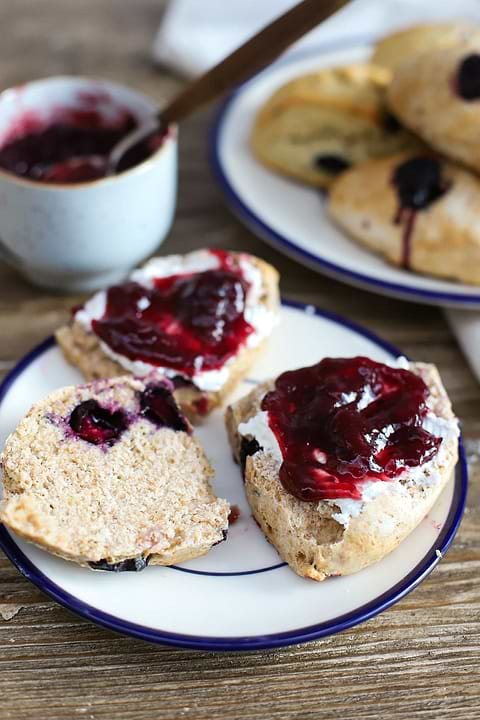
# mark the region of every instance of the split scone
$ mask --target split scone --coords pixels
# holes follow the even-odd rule
[[[436,369],[433,365],[410,363],[401,358],[395,368],[362,357],[343,359],[326,358],[314,366],[284,373],[274,381],[262,384],[227,410],[226,423],[235,457],[243,466],[246,494],[254,516],[266,536],[293,570],[300,575],[321,581],[330,576],[351,574],[381,559],[390,552],[413,530],[429,511],[452,474],[457,459],[458,425]]]
[[[479,136],[480,116],[480,38],[474,45],[430,52],[413,58],[398,68],[388,89],[387,97],[390,108],[406,126],[416,133],[435,149],[475,170],[480,172],[480,140]]]
[[[480,226],[478,220],[480,209],[480,181],[475,175],[460,167],[431,155],[408,155],[402,154],[367,163],[352,169],[338,178],[329,195],[327,210],[334,221],[355,239],[370,249],[386,257],[391,263],[421,273],[480,285]]]
[[[410,133],[402,128],[393,116],[386,111],[385,92],[391,74],[382,68],[366,64],[358,64],[350,66],[324,69],[295,79],[278,89],[262,107],[256,118],[251,137],[251,144],[256,157],[270,169],[316,187],[328,188],[335,177],[348,167],[372,158],[386,155],[405,149],[420,147],[420,142]]]
[[[160,371],[174,382],[176,399],[190,418],[196,419],[207,414],[222,401],[247,372],[264,346],[277,320],[279,300],[278,293],[278,274],[274,268],[261,260],[248,254],[206,249],[187,254],[153,258],[131,274],[127,281],[97,293],[82,307],[76,310],[70,325],[62,328],[55,335],[68,361],[77,366],[88,380],[119,375],[127,372],[143,377],[153,370]]]
[[[420,24],[408,27],[383,37],[375,46],[373,53],[370,59],[371,62],[389,70],[395,72],[402,63],[416,55],[434,50],[438,50],[461,46],[480,38],[480,30],[478,26],[467,22],[457,21],[455,22],[443,22],[428,24]]]
[[[66,387],[52,393],[32,408],[7,440],[2,459],[4,496],[0,509],[0,520],[18,535],[56,555],[94,569],[118,571],[142,570],[147,564],[169,565],[202,555],[226,537],[229,508],[227,501],[215,497],[210,484],[213,471],[199,443],[191,434],[191,427],[175,403],[169,381],[152,376],[144,380],[129,377],[101,380],[86,385]]]

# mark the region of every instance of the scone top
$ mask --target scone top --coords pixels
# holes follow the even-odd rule
[[[285,489],[300,500],[311,502],[328,499],[361,499],[364,482],[387,481],[402,475],[406,469],[424,465],[436,455],[442,440],[424,427],[429,410],[429,391],[422,378],[407,369],[391,367],[364,357],[348,358],[327,358],[312,366],[284,373],[277,378],[274,389],[266,394],[261,403],[261,411],[267,414],[269,428],[273,433],[281,455],[279,477]]]
[[[142,376],[154,369],[159,369],[176,382],[191,383],[201,390],[215,391],[221,388],[228,378],[228,366],[244,347],[255,347],[270,333],[276,318],[266,305],[262,273],[252,257],[246,254],[209,249],[197,251],[186,255],[154,258],[139,270],[133,272],[126,282],[96,294],[73,318],[99,339],[103,351],[128,371]]]

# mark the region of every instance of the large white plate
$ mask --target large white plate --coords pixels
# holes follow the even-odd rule
[[[215,490],[241,508],[241,517],[231,528],[226,542],[216,547],[205,557],[173,568],[149,567],[139,574],[94,572],[50,555],[16,537],[0,526],[0,545],[21,572],[60,603],[89,619],[113,629],[151,641],[205,649],[248,649],[280,646],[318,638],[352,626],[378,613],[402,597],[431,571],[452,540],[462,515],[467,477],[462,459],[456,474],[429,515],[402,545],[381,562],[353,576],[332,579],[319,583],[297,577],[280,559],[252,519],[245,499],[240,472],[232,460],[223,423],[223,412],[218,410],[197,431],[216,469]],[[323,355],[344,356],[363,354],[383,362],[399,355],[398,351],[360,328],[311,307],[283,305],[281,323],[277,328],[266,353],[236,394],[244,394],[257,382],[289,369],[318,361]],[[0,447],[31,404],[56,388],[81,381],[79,373],[67,363],[51,338],[24,358],[0,387]]]
[[[211,165],[230,206],[240,219],[256,233],[279,250],[314,269],[333,276],[342,281],[374,291],[412,301],[476,309],[480,308],[480,288],[473,286],[421,276],[393,266],[350,239],[330,222],[325,212],[325,199],[320,192],[284,178],[265,168],[254,158],[249,146],[249,137],[256,112],[276,88],[294,77],[322,67],[349,63],[366,58],[369,52],[369,45],[359,46],[359,38],[337,42],[337,50],[332,50],[336,43],[330,43],[328,47],[278,63],[254,78],[229,97],[218,113],[211,135]]]

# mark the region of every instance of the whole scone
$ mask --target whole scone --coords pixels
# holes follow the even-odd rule
[[[387,98],[389,106],[403,124],[421,137],[430,145],[452,159],[456,160],[478,172],[480,168],[480,138],[478,129],[480,125],[480,40],[474,44],[443,50],[437,50],[415,57],[399,66],[388,89]]]
[[[144,380],[131,377],[121,377],[57,390],[33,406],[8,439],[2,456],[4,495],[0,508],[0,521],[23,538],[56,555],[94,569],[119,571],[143,569],[147,564],[169,565],[202,555],[226,537],[229,507],[226,501],[215,497],[210,484],[213,471],[199,442],[192,436],[191,427],[176,405],[168,382],[153,376]]]
[[[445,49],[460,46],[480,38],[480,29],[475,25],[464,21],[420,24],[407,27],[384,37],[375,45],[370,61],[391,71],[395,72],[400,65],[414,56],[433,50]]]
[[[379,160],[371,161],[344,173],[336,182],[330,192],[327,209],[332,219],[353,238],[370,249],[382,255],[392,263],[413,271],[472,284],[480,284],[480,227],[478,220],[480,209],[480,180],[472,173],[450,162],[432,155],[401,154]]]
[[[387,111],[385,104],[385,90],[391,74],[382,68],[367,64],[357,64],[350,66],[324,69],[292,80],[275,92],[258,112],[251,136],[251,144],[256,157],[270,169],[315,187],[328,188],[336,176],[348,167],[372,158],[386,155],[404,149],[420,147],[419,141],[401,127]]]
[[[78,367],[87,380],[110,377],[127,373],[142,376],[159,370],[173,381],[176,400],[191,420],[199,420],[220,404],[246,374],[264,348],[277,321],[279,304],[278,273],[271,265],[249,254],[212,249],[203,249],[186,254],[151,258],[144,266],[132,272],[125,282],[97,293],[81,307],[76,309],[70,323],[57,331],[56,338],[67,360]]]
[[[426,460],[414,467],[407,467],[395,477],[385,480],[367,481],[359,486],[361,495],[355,500],[345,490],[342,498],[337,485],[346,486],[354,479],[344,471],[333,483],[323,480],[326,495],[336,499],[312,499],[312,492],[317,492],[315,473],[325,476],[322,468],[329,468],[331,448],[319,447],[304,440],[297,457],[302,461],[306,458],[315,465],[314,474],[303,486],[301,499],[298,495],[298,478],[304,479],[302,468],[291,463],[281,447],[282,443],[272,430],[270,412],[265,410],[265,402],[282,378],[287,385],[290,373],[286,373],[275,381],[262,384],[227,410],[226,422],[233,454],[243,469],[246,494],[254,516],[267,538],[275,547],[281,556],[298,575],[320,581],[332,576],[351,574],[385,557],[416,527],[430,510],[451,476],[457,459],[458,426],[436,368],[432,365],[408,362],[403,358],[400,372],[410,371],[422,380],[427,394],[427,408],[418,437],[428,437],[431,446],[436,445],[436,454],[426,454]],[[377,398],[378,387],[370,386],[359,393],[355,392],[333,394],[339,411],[331,425],[335,428],[336,441],[346,427],[344,411],[354,404],[357,432],[382,411],[382,400]],[[316,395],[315,389],[309,388],[302,403],[304,409],[315,416],[317,407],[322,407],[326,396]],[[380,426],[374,436],[381,452],[386,442],[387,461],[383,467],[403,456],[396,453],[395,441],[390,448]],[[395,401],[397,416],[403,412],[399,405],[411,395],[400,390]],[[298,421],[296,409],[288,408],[286,412],[294,431]],[[288,469],[287,477],[297,479],[296,495],[284,479],[284,469]],[[334,376],[342,382],[350,371],[340,372],[335,369]],[[352,433],[351,439],[358,443],[358,434]],[[348,441],[343,441],[343,453],[348,449]],[[299,429],[303,438],[310,432]],[[354,360],[372,362],[363,357]],[[290,383],[295,393],[295,382]]]

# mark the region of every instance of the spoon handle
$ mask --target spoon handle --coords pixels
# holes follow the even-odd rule
[[[215,66],[190,84],[160,112],[162,123],[166,125],[179,122],[207,103],[215,99],[244,81],[276,59],[286,48],[350,1],[351,0],[303,0],[264,28]]]

